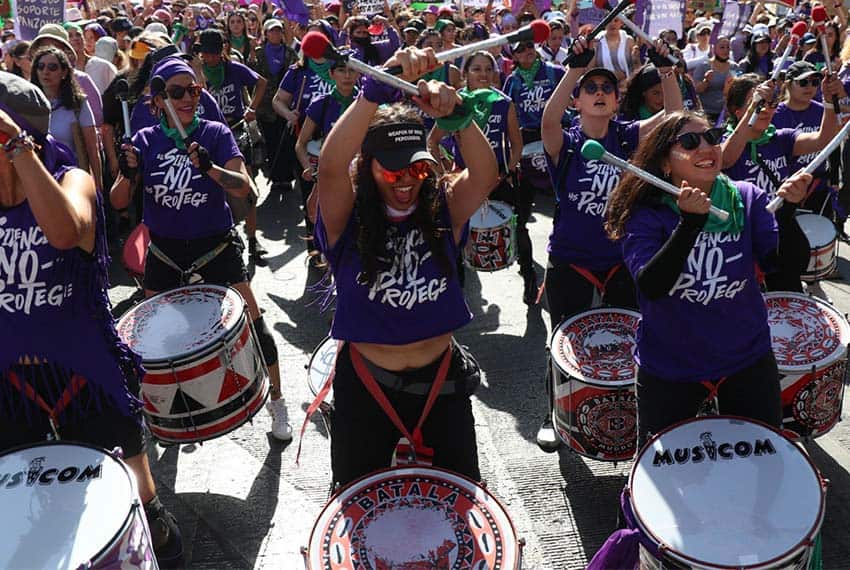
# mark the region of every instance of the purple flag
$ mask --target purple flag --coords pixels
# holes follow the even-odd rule
[[[309,22],[310,16],[309,10],[302,0],[272,0],[272,3],[279,8],[283,10],[285,16],[288,20],[296,22],[302,25],[305,25]]]

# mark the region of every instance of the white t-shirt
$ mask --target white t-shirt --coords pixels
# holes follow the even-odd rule
[[[79,119],[75,112],[61,105],[60,100],[51,100],[51,105],[52,109],[50,117],[49,128],[49,133],[55,138],[67,146],[73,151],[75,150],[72,126],[73,122],[79,122],[80,127],[91,127],[95,126],[95,122],[90,105],[87,100],[83,101],[79,114]]]

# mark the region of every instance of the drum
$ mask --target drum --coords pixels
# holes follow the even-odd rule
[[[43,568],[77,570],[81,568],[158,569],[153,552],[147,522],[138,494],[134,477],[123,462],[101,449],[86,445],[51,442],[17,448],[0,455],[0,483],[3,489],[0,502],[4,515],[0,520],[5,546],[0,549],[0,568]]]
[[[850,342],[850,326],[844,316],[831,306],[816,298],[789,292],[779,292],[765,294],[773,349],[779,370],[782,393],[783,429],[786,436],[792,438],[819,437],[834,427],[841,415],[848,354],[847,347]]]
[[[536,141],[523,146],[521,160],[521,172],[523,177],[530,181],[531,185],[536,188],[546,188],[551,186],[545,156],[544,146],[542,141]]]
[[[144,275],[145,258],[150,240],[148,227],[143,223],[139,223],[130,233],[124,245],[122,253],[122,261],[126,271],[141,289]]]
[[[484,202],[470,219],[469,224],[470,229],[469,238],[463,251],[463,258],[467,266],[477,271],[491,272],[507,268],[516,261],[517,251],[516,218],[512,207],[505,202],[490,200]]]
[[[235,289],[199,283],[158,294],[136,305],[121,318],[117,326],[119,336],[142,358],[146,373],[141,383],[141,396],[151,432],[161,441],[185,443],[212,439],[235,429],[250,419],[262,406],[268,394],[268,374],[242,297]]]
[[[639,453],[630,474],[628,485],[629,504],[640,532],[661,550],[653,554],[642,546],[640,569],[694,568],[705,569],[797,569],[806,567],[812,545],[824,518],[825,490],[817,470],[806,455],[795,444],[767,425],[729,416],[713,416],[684,421],[657,434]]]
[[[607,461],[618,461],[631,459],[635,453],[637,433],[636,397],[634,386],[637,374],[637,367],[633,355],[636,343],[636,334],[640,316],[637,312],[615,308],[601,308],[581,313],[564,321],[553,333],[550,343],[550,356],[554,398],[553,423],[561,440],[576,452],[591,458]]]
[[[334,368],[335,364],[338,347],[338,341],[328,336],[316,348],[313,353],[308,366],[308,386],[314,397],[318,395]],[[332,408],[333,392],[332,387],[321,405],[322,412],[327,412]]]
[[[332,496],[320,514],[313,528],[305,557],[308,570],[327,570],[361,568],[380,569],[459,568],[480,570],[489,569],[519,569],[521,565],[521,542],[517,537],[512,521],[503,507],[488,491],[469,479],[449,471],[423,467],[404,467],[379,471],[355,481]]]
[[[802,281],[812,282],[825,278],[835,269],[837,261],[837,249],[838,245],[837,232],[832,222],[826,217],[815,214],[806,213],[797,215],[796,219],[809,243],[810,249],[810,257],[808,266],[801,276]]]
[[[320,140],[312,140],[307,142],[306,148],[311,166],[312,172],[315,177],[318,174],[319,164],[319,159],[322,141]]]

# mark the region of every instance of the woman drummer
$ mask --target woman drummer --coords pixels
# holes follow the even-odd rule
[[[632,159],[632,164],[669,182],[682,190],[678,198],[669,196],[628,172],[609,198],[606,227],[612,239],[622,240],[623,256],[637,287],[641,319],[637,343],[638,445],[678,421],[694,417],[704,400],[717,395],[720,413],[748,417],[778,427],[781,421],[780,388],[765,306],[756,276],[755,262],[767,273],[783,265],[804,265],[808,256],[785,251],[784,237],[799,230],[794,213],[812,179],[810,174],[795,174],[781,184],[776,194],[786,200],[775,216],[767,211],[768,194],[750,183],[731,180],[722,174],[721,130],[712,128],[703,117],[686,111],[668,115],[642,141]],[[726,222],[708,214],[710,204],[730,212]]]
[[[154,91],[159,82],[151,81],[152,102],[160,119],[160,125],[144,129],[133,136],[132,145],[123,145],[120,166],[121,173],[113,186],[110,197],[114,208],[125,208],[132,197],[134,182],[141,181],[144,189],[144,223],[149,227],[151,240],[145,263],[144,284],[146,296],[198,281],[234,287],[245,299],[270,376],[271,386],[268,409],[273,418],[272,433],[278,439],[291,440],[291,429],[287,421],[285,404],[281,395],[277,351],[272,334],[259,311],[242,258],[243,242],[236,232],[225,193],[241,199],[249,192],[250,182],[243,160],[231,131],[226,125],[197,118],[197,106],[202,87],[198,85],[193,71],[183,59],[170,58],[162,61],[152,72],[152,78],[160,78],[165,84],[164,90]],[[171,117],[165,110],[165,97],[170,100],[190,142],[187,147]]]
[[[398,93],[366,76],[359,98],[342,116],[326,138],[321,152],[318,188],[319,211],[316,224],[316,241],[330,264],[338,298],[331,336],[345,342],[337,358],[334,384],[335,410],[331,430],[331,458],[334,483],[345,484],[376,469],[388,466],[402,431],[389,417],[392,408],[413,438],[417,461],[422,459],[433,449],[433,464],[480,480],[473,418],[469,397],[478,381],[478,365],[453,340],[453,331],[471,320],[454,268],[470,219],[496,181],[498,165],[488,142],[469,114],[440,119],[441,128],[453,133],[465,155],[467,167],[446,183],[435,176],[426,144],[426,131],[417,112],[405,104],[378,106],[396,101]],[[458,95],[448,84],[422,81],[417,104],[434,117],[444,117],[454,111]],[[386,65],[401,65],[404,79],[415,79],[438,64],[433,51],[409,48],[396,53]],[[430,392],[438,397],[424,420],[421,440],[414,429]],[[379,405],[371,394],[385,395],[388,402]],[[349,165],[357,157],[354,176],[349,176]]]
[[[548,248],[549,256],[545,277],[545,290],[553,331],[566,318],[592,308],[601,302],[618,307],[635,306],[634,286],[627,272],[622,269],[622,249],[605,235],[603,224],[609,194],[620,180],[620,170],[598,161],[586,161],[579,150],[588,139],[599,141],[611,153],[627,159],[641,140],[662,120],[665,112],[659,112],[646,120],[623,123],[613,120],[617,112],[618,76],[605,68],[585,69],[593,50],[587,50],[585,40],[579,39],[574,49],[578,55],[546,105],[542,120],[542,135],[557,202]],[[672,68],[665,58],[669,48],[659,40],[650,56],[658,65],[665,111],[681,110],[681,94]],[[547,415],[538,432],[537,443],[545,451],[554,451],[560,446],[551,421],[551,411]],[[567,130],[560,125],[571,98],[578,112],[578,120]],[[547,377],[547,391],[551,394],[551,385]]]
[[[22,78],[0,71],[0,132],[7,141],[0,155],[0,257],[0,328],[4,333],[0,349],[0,451],[49,439],[83,442],[107,449],[122,447],[126,463],[134,473],[152,535],[153,546],[161,568],[182,564],[182,540],[175,519],[159,502],[145,451],[140,401],[136,397],[142,372],[139,359],[117,336],[107,294],[109,260],[102,204],[91,175],[75,167],[72,152],[47,135],[51,106],[41,91]]]

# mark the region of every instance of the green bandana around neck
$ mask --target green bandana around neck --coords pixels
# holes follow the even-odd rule
[[[335,85],[331,92],[331,96],[340,104],[340,115],[346,111],[351,104],[358,93],[358,89],[355,87],[351,95],[347,96],[342,95],[338,89]]]
[[[736,235],[741,233],[744,223],[744,204],[739,191],[726,175],[720,173],[715,180],[712,186],[710,197],[712,205],[728,212],[729,216],[725,222],[710,213],[703,229],[707,233],[719,233],[723,232]],[[662,196],[662,201],[673,209],[677,214],[681,214],[675,197],[665,192]]]
[[[641,104],[638,110],[638,116],[640,120],[650,119],[654,114],[645,104]]]
[[[517,65],[515,72],[519,75],[529,90],[533,88],[535,78],[541,66],[541,61],[538,57],[529,69],[523,69]]]
[[[771,141],[777,130],[775,125],[770,124],[758,138],[749,141],[750,154],[751,162],[754,164],[758,163],[758,146],[765,144]],[[731,124],[727,126],[727,134],[731,136],[736,127]]]
[[[205,64],[202,64],[202,68],[208,84],[214,89],[219,89],[223,84],[225,77],[225,67],[223,62],[215,66],[209,66]]]
[[[237,51],[242,52],[246,41],[246,35],[240,36],[231,36],[230,41],[232,48],[236,49]]]
[[[160,118],[160,126],[166,136],[170,138],[174,141],[177,148],[184,151],[186,150],[186,146],[178,130],[169,126],[164,112]],[[191,123],[185,128],[186,133],[188,138],[199,126],[199,118],[197,112],[196,112]]]
[[[315,73],[325,82],[331,85],[335,85],[335,81],[330,77],[330,70],[332,63],[329,59],[323,63],[319,63],[311,58],[307,58],[308,67]]]

